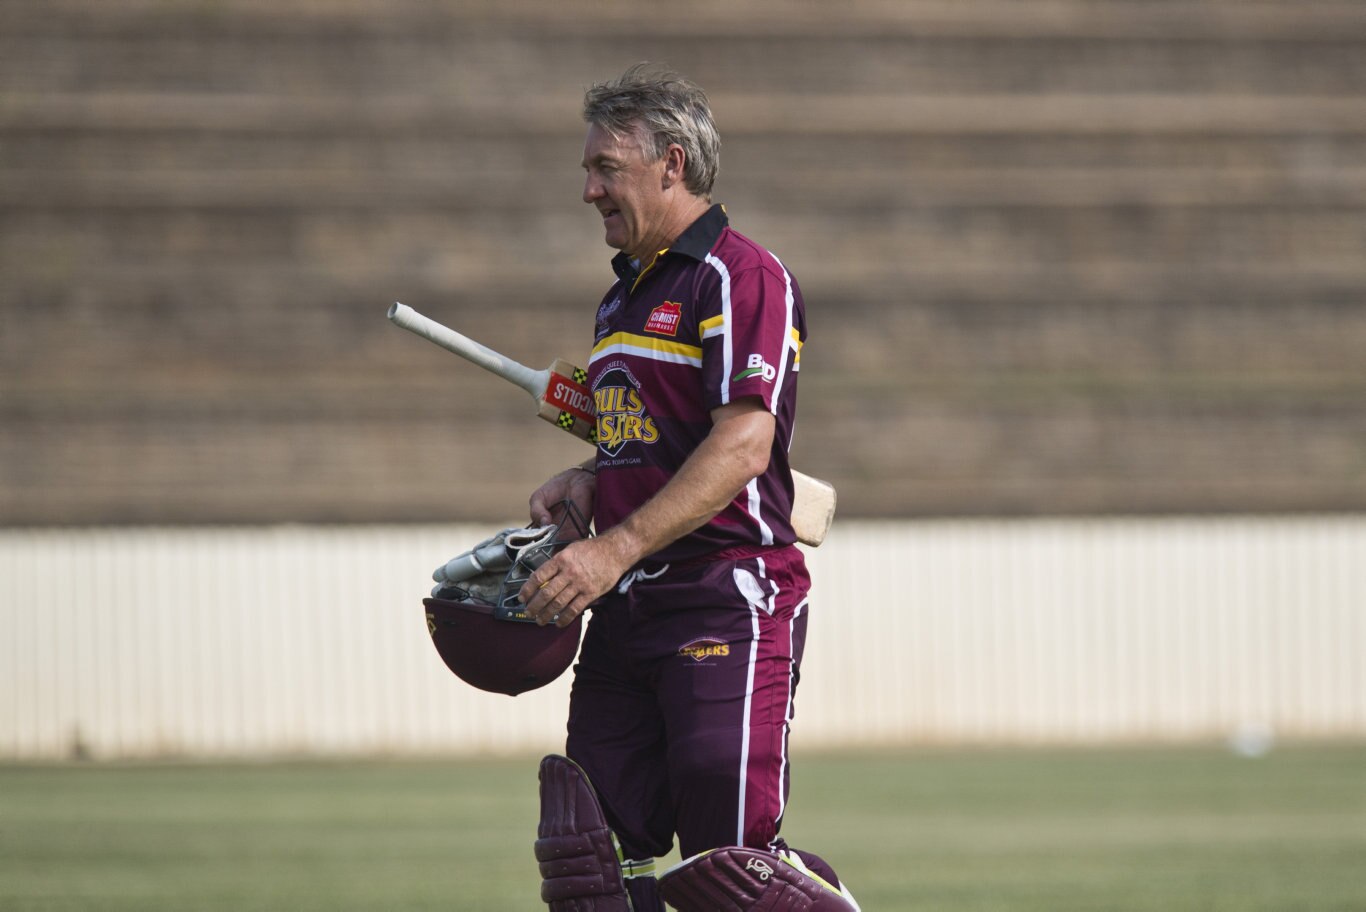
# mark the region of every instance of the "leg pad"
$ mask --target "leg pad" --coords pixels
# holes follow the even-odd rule
[[[588,778],[577,764],[563,756],[551,755],[544,758],[540,767],[541,816],[535,850],[542,878],[541,899],[550,905],[551,912],[631,912],[632,905],[625,888],[617,842],[607,822]]]
[[[665,901],[682,912],[836,912],[854,912],[857,908],[840,893],[772,853],[743,847],[727,847],[700,854],[676,866],[659,879],[659,890]]]

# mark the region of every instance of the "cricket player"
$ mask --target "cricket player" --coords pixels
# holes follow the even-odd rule
[[[552,506],[568,498],[593,521],[597,536],[571,544],[530,576],[519,596],[538,623],[565,625],[592,606],[572,686],[565,757],[542,766],[541,893],[552,909],[662,911],[661,895],[679,909],[796,908],[858,910],[833,869],[817,855],[788,848],[779,834],[789,790],[788,738],[807,624],[809,577],[789,519],[793,492],[788,460],[806,327],[802,295],[794,277],[775,255],[731,227],[725,209],[710,202],[721,146],[705,94],[685,77],[642,63],[585,93],[584,199],[599,215],[617,279],[597,308],[588,373],[598,415],[596,457],[550,479],[529,497],[532,523],[550,523]],[[595,860],[567,863],[590,829],[612,842]],[[656,881],[652,859],[670,851],[675,835],[685,862]]]

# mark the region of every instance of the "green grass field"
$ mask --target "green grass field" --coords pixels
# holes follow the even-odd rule
[[[1082,750],[877,751],[799,756],[785,833],[792,843],[824,853],[851,883],[866,912],[906,910],[1276,910],[1366,910],[1366,745],[1298,745],[1249,760],[1214,747]],[[252,910],[455,910],[459,912],[533,912],[541,908],[530,846],[536,823],[536,756],[481,761],[192,765],[0,766],[0,909],[10,912],[73,910],[248,912]]]

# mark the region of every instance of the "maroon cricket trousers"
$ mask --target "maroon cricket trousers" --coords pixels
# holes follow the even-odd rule
[[[800,550],[789,546],[742,559],[722,559],[676,568],[644,568],[594,606],[575,669],[568,725],[567,754],[586,770],[628,860],[666,855],[676,833],[683,858],[711,848],[739,845],[762,849],[785,849],[778,837],[789,789],[788,739],[806,631],[809,579]],[[816,857],[803,853],[823,875],[829,868]]]

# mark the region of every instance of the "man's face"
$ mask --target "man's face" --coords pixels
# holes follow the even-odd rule
[[[662,221],[667,205],[664,183],[665,159],[648,161],[638,134],[633,133],[618,140],[600,126],[591,124],[587,134],[583,161],[586,177],[583,199],[597,209],[603,218],[606,245],[645,260],[656,251],[655,245],[666,246],[669,239],[661,237]]]

